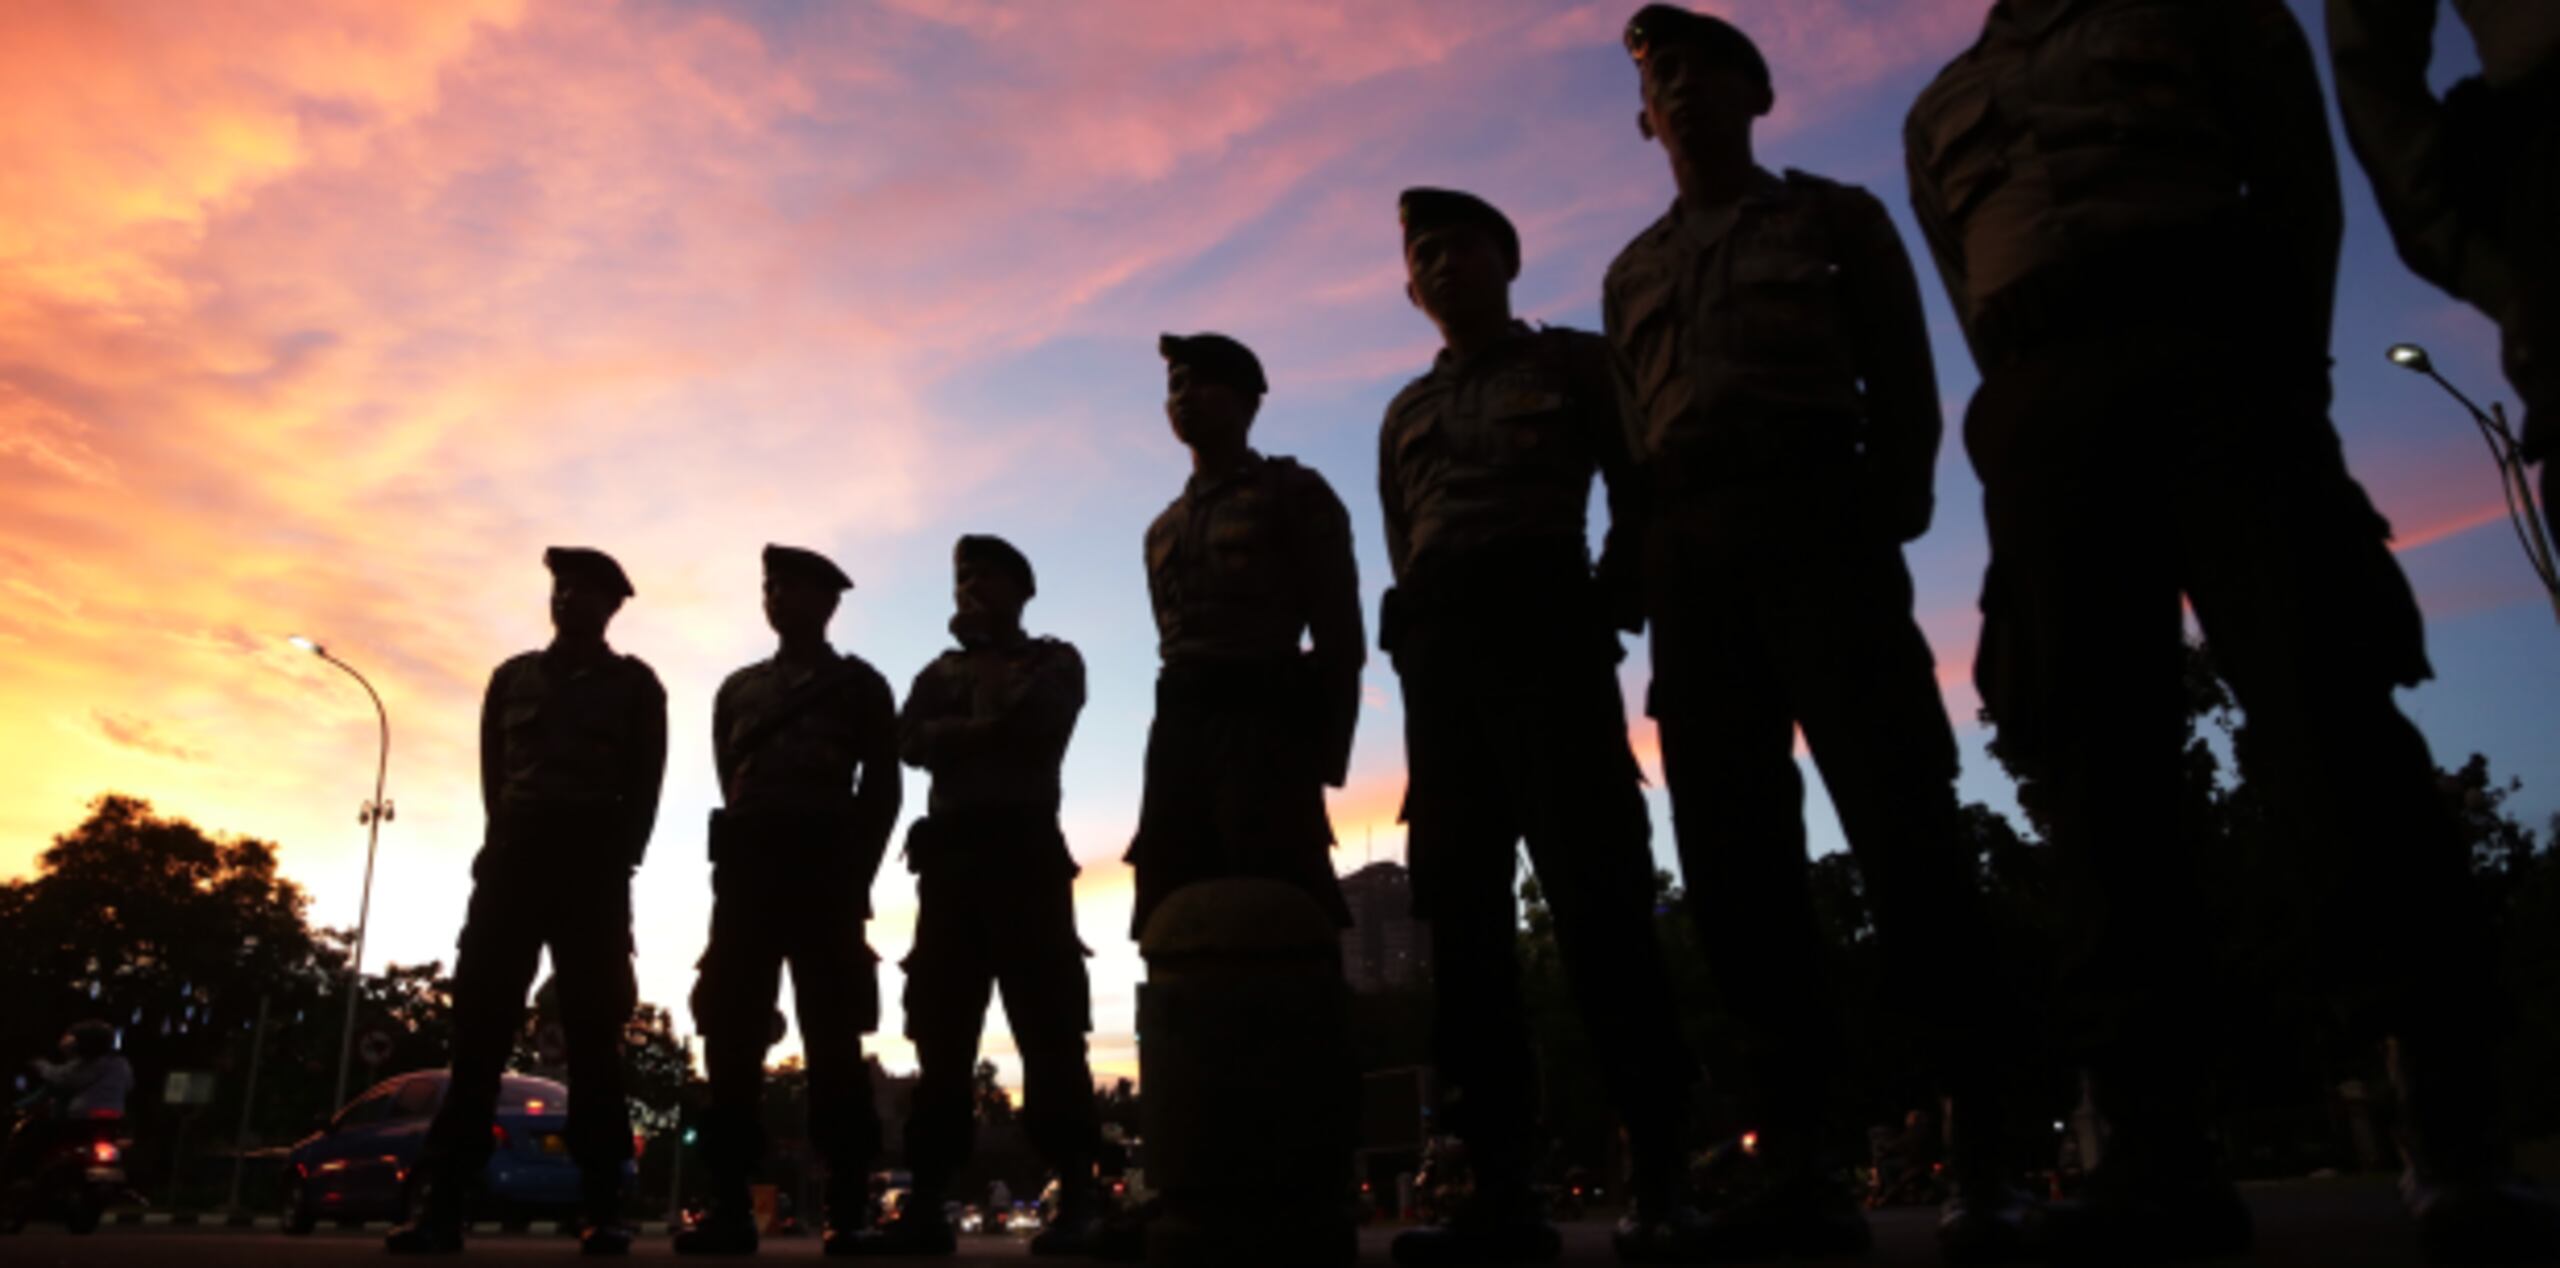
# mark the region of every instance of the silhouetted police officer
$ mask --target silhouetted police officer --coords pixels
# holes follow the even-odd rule
[[[1000,537],[960,537],[954,551],[954,648],[918,673],[899,722],[903,758],[933,775],[927,815],[910,830],[906,856],[918,879],[919,915],[904,996],[908,1035],[916,1047],[920,1072],[905,1137],[914,1186],[896,1218],[861,1245],[865,1254],[951,1254],[956,1240],[942,1213],[954,1173],[971,1154],[975,1073],[990,991],[999,987],[1025,1075],[1024,1123],[1033,1144],[1060,1179],[1059,1210],[1030,1246],[1034,1254],[1077,1254],[1089,1250],[1100,1216],[1093,1166],[1100,1140],[1084,1037],[1090,1028],[1090,986],[1074,919],[1073,879],[1079,872],[1058,825],[1061,766],[1086,694],[1083,663],[1070,643],[1024,633],[1020,618],[1037,585],[1029,560]]]
[[[1379,437],[1379,486],[1394,577],[1379,628],[1404,686],[1408,780],[1405,808],[1416,911],[1432,932],[1435,1066],[1477,1177],[1471,1197],[1445,1225],[1402,1233],[1392,1248],[1400,1263],[1490,1263],[1555,1258],[1560,1243],[1530,1189],[1538,1090],[1517,965],[1516,844],[1526,838],[1580,1008],[1636,1159],[1636,1200],[1625,1237],[1647,1247],[1694,1231],[1682,1137],[1692,1062],[1676,1029],[1654,931],[1650,825],[1616,674],[1619,629],[1641,626],[1637,563],[1642,517],[1606,341],[1585,331],[1531,327],[1513,318],[1508,287],[1520,268],[1519,236],[1503,213],[1470,193],[1411,188],[1399,198],[1410,299],[1441,331],[1445,350],[1388,405]],[[1595,575],[1585,522],[1594,472],[1606,477],[1610,501],[1608,541]]]
[[[1241,875],[1299,884],[1341,925],[1350,922],[1328,855],[1333,839],[1321,789],[1344,783],[1355,728],[1365,647],[1347,513],[1322,476],[1288,458],[1262,456],[1246,440],[1268,384],[1255,354],[1226,335],[1203,334],[1160,339],[1168,370],[1167,413],[1176,435],[1192,452],[1194,475],[1145,534],[1146,561],[1162,656],[1139,827],[1127,856],[1135,871],[1134,936],[1166,894],[1193,881]]]
[[[2327,33],[2347,137],[2367,174],[2401,256],[2417,274],[2478,309],[2501,327],[2506,374],[2526,406],[2523,446],[2527,460],[2540,462],[2544,511],[2560,532],[2560,506],[2554,506],[2554,448],[2560,448],[2560,7],[2545,0],[2456,0],[2454,7],[2475,38],[2483,69],[2438,100],[2428,81],[2438,0],[2327,0]]]
[[[633,1154],[624,1085],[624,1031],[635,1005],[629,887],[655,823],[666,752],[666,694],[647,664],[609,648],[605,628],[632,588],[620,565],[599,550],[555,547],[546,552],[555,638],[547,648],[508,659],[491,678],[481,719],[481,782],[488,819],[487,837],[473,864],[474,889],[460,938],[453,990],[454,1030],[451,1080],[418,1164],[424,1189],[412,1218],[385,1239],[394,1253],[460,1250],[467,1186],[476,1182],[492,1150],[492,1125],[500,1079],[542,951],[548,946],[559,988],[572,1094],[566,1135],[581,1172],[582,1248],[589,1254],[623,1254],[632,1234],[619,1213],[623,1167]]]
[[[855,1231],[868,1227],[867,1164],[879,1145],[879,1124],[860,1038],[878,1022],[876,964],[865,939],[869,891],[902,804],[895,707],[889,685],[867,661],[831,647],[825,629],[852,582],[831,560],[805,549],[770,544],[763,552],[765,614],[780,642],[775,656],[730,674],[714,700],[714,757],[725,805],[712,813],[710,836],[714,909],[692,1005],[705,1047],[710,1102],[701,1143],[710,1178],[708,1215],[673,1239],[679,1253],[741,1253],[758,1245],[748,1178],[761,1152],[761,1089],[782,967],[789,964],[807,1063],[811,1139],[827,1169],[825,1244],[830,1253],[847,1253]]]
[[[2303,870],[2302,906],[2334,921],[2331,960],[2375,1021],[2398,1031],[2415,1146],[2411,1196],[2423,1239],[2436,1253],[2493,1257],[2554,1247],[2548,1205],[2508,1183],[2488,1040],[2501,1005],[2457,827],[2436,788],[2428,745],[2395,707],[2393,689],[2429,677],[2419,610],[2387,546],[2388,526],[2349,474],[2327,413],[2329,341],[2342,213],[2312,50],[2282,0],[2009,0],[1993,8],[1981,39],[1920,95],[1905,129],[1914,204],[1984,379],[1966,417],[1966,444],[1983,481],[1991,553],[1975,677],[2004,749],[2035,785],[2054,841],[2082,874],[2074,925],[2089,938],[2076,981],[2113,1012],[2091,1055],[2092,1092],[2111,1132],[2082,1202],[2048,1212],[2054,1252],[2166,1257],[2232,1253],[2251,1241],[2250,1219],[2235,1190],[2213,1177],[2194,1015],[2207,983],[2198,931],[2206,923],[2194,839],[2179,818],[2184,767],[2181,596],[2247,717],[2251,774],[2296,835],[2331,853],[2331,867]]]
[[[1754,161],[1752,126],[1774,103],[1768,66],[1750,38],[1727,22],[1668,5],[1646,5],[1624,31],[1641,80],[1640,131],[1665,149],[1679,199],[1616,257],[1605,280],[1604,320],[1629,382],[1632,422],[1652,501],[1649,590],[1654,670],[1647,708],[1658,724],[1688,898],[1721,997],[1746,1029],[1760,1107],[1760,1153],[1779,1179],[1766,1191],[1713,1214],[1707,1241],[1719,1257],[1848,1252],[1869,1243],[1864,1218],[1826,1159],[1838,1130],[1826,1100],[1841,1041],[1810,892],[1801,777],[1792,748],[1799,728],[1821,773],[1874,908],[1892,1004],[1916,1007],[1937,1083],[1957,1100],[1960,1179],[1940,1232],[1954,1254],[1996,1254],[2019,1239],[2026,1209],[1987,1157],[1992,960],[1958,829],[1955,745],[1901,549],[1929,528],[1941,417],[1916,278],[1884,207],[1866,191],[1796,171],[1773,175]]]

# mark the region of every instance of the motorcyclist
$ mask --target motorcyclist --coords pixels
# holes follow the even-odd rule
[[[124,1115],[126,1099],[133,1085],[133,1072],[123,1055],[115,1049],[115,1029],[103,1020],[90,1019],[73,1024],[60,1039],[61,1062],[37,1059],[31,1063],[41,1082],[39,1095],[56,1099],[60,1118],[118,1118]]]
[[[59,1040],[60,1061],[38,1058],[31,1062],[38,1083],[15,1103],[21,1117],[0,1154],[0,1179],[15,1181],[30,1174],[69,1133],[94,1131],[93,1120],[122,1119],[133,1080],[130,1064],[115,1048],[115,1029],[106,1022],[92,1019],[73,1024]]]

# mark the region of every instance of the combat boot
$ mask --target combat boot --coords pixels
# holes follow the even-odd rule
[[[1631,1188],[1633,1202],[1612,1233],[1612,1245],[1621,1263],[1705,1263],[1706,1218],[1695,1202],[1687,1153],[1675,1132],[1643,1129],[1631,1124],[1627,1140],[1635,1162]]]
[[[2047,1204],[2035,1225],[2034,1250],[2053,1263],[2175,1262],[2246,1255],[2254,1241],[2253,1220],[2235,1185],[2210,1173],[2141,1175],[2126,1167],[2103,1161],[2091,1174],[2079,1198]]]
[[[2497,1094],[2485,1054],[2476,1051],[2448,1052],[2445,1044],[2394,1042],[2389,1049],[2391,1079],[2402,1104],[2404,1170],[2400,1194],[2417,1225],[2421,1247],[2430,1262],[2444,1264],[2560,1262],[2560,1207],[2513,1170],[2511,1156],[2495,1128]]]
[[[2109,1066],[2093,1066],[2087,1076],[2087,1095],[2107,1126],[2106,1145],[2077,1198],[2046,1204],[2033,1232],[2034,1250],[2052,1262],[2168,1262],[2247,1254],[2255,1239],[2252,1218],[2236,1187],[2216,1172],[2213,1146],[2203,1126],[2201,1079],[2189,1055],[2168,1045],[2126,1045]]]
[[[876,1229],[864,1230],[848,1240],[839,1239],[846,1249],[836,1250],[837,1243],[829,1243],[829,1253],[856,1257],[947,1256],[957,1253],[957,1235],[942,1213],[939,1197],[927,1200],[913,1193],[896,1215]]]
[[[745,1255],[757,1252],[759,1238],[752,1201],[744,1183],[731,1182],[715,1186],[704,1214],[676,1233],[672,1240],[673,1249],[679,1254]]]
[[[1764,1190],[1710,1213],[1705,1220],[1701,1240],[1707,1262],[1761,1262],[1790,1258],[1816,1258],[1864,1254],[1872,1246],[1872,1234],[1855,1197],[1836,1179],[1809,1169],[1786,1174]]]
[[[383,1245],[392,1254],[453,1254],[463,1250],[466,1218],[463,1186],[452,1176],[431,1173],[425,1176],[409,1219],[388,1232]]]
[[[584,1256],[622,1256],[629,1252],[635,1231],[622,1215],[622,1189],[617,1168],[594,1181],[582,1178],[580,1249]]]
[[[1481,1185],[1445,1223],[1409,1230],[1398,1235],[1390,1245],[1394,1262],[1414,1268],[1431,1265],[1481,1265],[1553,1263],[1560,1258],[1562,1248],[1560,1232],[1539,1213],[1536,1197],[1525,1183]]]
[[[826,1185],[822,1243],[825,1255],[850,1256],[856,1254],[856,1241],[871,1226],[871,1208],[866,1182],[861,1175],[831,1174]]]
[[[1710,1262],[1708,1218],[1685,1195],[1669,1194],[1650,1196],[1640,1194],[1627,1214],[1620,1220],[1612,1234],[1612,1246],[1621,1263],[1693,1264]]]
[[[1943,1262],[1955,1265],[1979,1265],[2012,1262],[2027,1257],[2029,1230],[2039,1211],[2032,1196],[2008,1182],[1986,1096],[1960,1096],[1947,1099],[1944,1118],[1951,1192],[1942,1205],[1937,1234]]]
[[[1105,1214],[1097,1186],[1089,1179],[1080,1184],[1070,1186],[1062,1185],[1056,1215],[1030,1241],[1031,1254],[1045,1256],[1090,1255],[1100,1242]]]

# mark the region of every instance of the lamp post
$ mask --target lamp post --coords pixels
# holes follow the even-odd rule
[[[2556,619],[2560,619],[2560,563],[2555,563],[2555,550],[2516,438],[2506,420],[2502,404],[2494,403],[2485,411],[2440,374],[2424,348],[2412,343],[2394,343],[2386,356],[2395,365],[2430,378],[2466,409],[2479,429],[2498,469],[2502,493],[2510,519],[2528,561],[2551,598]]]
[[[394,817],[393,805],[384,796],[388,746],[387,712],[378,693],[358,671],[309,638],[295,634],[289,641],[345,672],[362,686],[376,708],[380,737],[374,798],[360,806],[360,820],[368,829],[366,866],[355,945],[347,972],[347,999],[332,1107],[345,1104],[354,1030],[359,1001],[360,970],[369,919],[370,892],[380,825]]]

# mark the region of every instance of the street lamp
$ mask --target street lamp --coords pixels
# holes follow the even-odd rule
[[[289,642],[346,672],[362,686],[376,707],[380,737],[374,798],[360,806],[359,819],[368,829],[367,858],[354,951],[347,972],[347,1003],[332,1107],[345,1104],[355,1022],[359,1001],[360,970],[369,919],[370,892],[380,825],[394,817],[394,805],[383,796],[387,769],[388,735],[387,713],[379,695],[362,674],[308,637],[293,635]]]
[[[2556,618],[2560,618],[2560,564],[2555,564],[2555,551],[2517,439],[2507,423],[2502,404],[2494,402],[2485,411],[2440,374],[2424,348],[2412,343],[2397,343],[2388,348],[2387,357],[2395,365],[2430,378],[2466,409],[2479,429],[2496,465],[2508,514],[2528,561],[2552,599]]]

